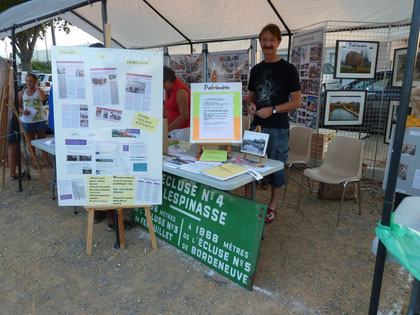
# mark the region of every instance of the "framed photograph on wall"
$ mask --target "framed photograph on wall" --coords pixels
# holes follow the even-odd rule
[[[390,144],[392,133],[393,126],[396,125],[397,118],[398,114],[398,109],[400,101],[398,100],[390,100],[388,110],[387,120],[385,132],[384,137],[384,143],[386,144]],[[411,103],[410,103],[408,111],[408,115],[410,115],[412,110]]]
[[[248,153],[264,157],[266,152],[267,146],[268,144],[269,134],[257,132],[256,132],[245,130],[242,142],[241,151],[243,153]]]
[[[407,48],[398,49],[394,50],[393,72],[392,81],[392,87],[401,87],[402,85],[403,77],[405,69],[405,65],[407,53]],[[414,70],[413,77],[412,86],[420,86],[420,50],[417,55],[415,68]]]
[[[379,46],[379,42],[361,41],[346,41],[338,40],[336,43],[335,68],[334,77],[340,79],[373,79],[375,76]]]
[[[361,126],[363,123],[366,95],[366,91],[350,91],[326,90],[324,122],[324,126]]]

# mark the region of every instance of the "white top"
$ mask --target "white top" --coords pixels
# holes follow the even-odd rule
[[[30,123],[42,122],[47,120],[47,118],[45,114],[43,109],[41,100],[39,99],[38,90],[37,88],[32,96],[27,94],[27,90],[25,90],[22,96],[23,105],[23,109],[26,110],[29,108],[33,108],[37,110],[31,122]]]

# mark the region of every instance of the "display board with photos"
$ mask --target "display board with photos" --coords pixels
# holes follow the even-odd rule
[[[387,121],[386,128],[384,136],[384,143],[386,144],[390,144],[392,131],[394,126],[396,125],[396,123],[398,115],[398,110],[400,101],[398,100],[390,100],[388,110]],[[408,115],[411,115],[412,108],[410,102],[408,110]]]
[[[407,48],[398,49],[394,50],[393,70],[392,85],[394,87],[401,87],[402,85],[405,68],[407,53]],[[413,74],[412,82],[412,86],[420,86],[420,51],[418,51]]]
[[[52,51],[52,71],[53,75],[55,135],[58,198],[60,206],[102,206],[117,205],[126,206],[160,204],[162,187],[162,106],[162,102],[163,60],[161,51],[144,51],[120,49],[76,47],[61,47],[53,46]]]
[[[379,42],[363,41],[348,41],[338,40],[336,43],[335,68],[334,77],[340,79],[372,79],[375,77],[379,46]]]
[[[248,50],[235,50],[237,51],[213,52],[208,53],[208,82],[212,82],[212,77],[215,70],[217,77],[217,82],[242,82],[242,94],[243,98],[247,96],[247,86],[249,70],[249,55]]]
[[[405,131],[401,154],[397,177],[396,190],[394,191],[409,195],[420,196],[420,128],[416,127],[407,127]],[[383,183],[383,187],[385,190],[388,176],[393,144],[394,138],[392,134],[390,146],[388,152],[387,163]]]
[[[360,91],[340,90],[326,90],[325,103],[324,126],[361,126],[363,123],[363,119],[367,92],[364,90]]]
[[[294,35],[293,40],[292,57],[291,62],[297,69],[299,73],[302,96],[302,106],[294,111],[289,112],[289,122],[309,127],[313,129],[317,129],[319,111],[322,73],[322,66],[324,46],[324,29],[311,30],[312,31]]]
[[[242,137],[242,84],[238,82],[229,83],[195,83],[191,84],[191,100],[190,121],[191,125],[190,140],[191,143],[241,143]]]
[[[174,55],[169,58],[170,63],[169,65],[171,69],[175,71],[176,76],[183,82],[189,85],[192,83],[197,83],[202,82],[202,58],[201,54],[189,54],[187,55]]]

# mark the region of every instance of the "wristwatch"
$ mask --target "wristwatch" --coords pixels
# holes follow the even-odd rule
[[[277,113],[277,111],[275,106],[274,104],[272,113],[275,114]]]

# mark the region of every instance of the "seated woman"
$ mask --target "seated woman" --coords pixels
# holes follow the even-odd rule
[[[166,116],[168,121],[168,131],[171,137],[178,140],[189,141],[190,137],[190,91],[188,87],[175,76],[175,72],[167,66],[164,66],[163,79],[163,84],[166,94],[164,105],[165,105]]]

